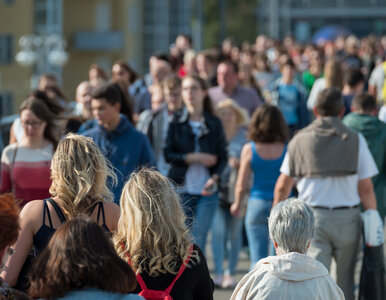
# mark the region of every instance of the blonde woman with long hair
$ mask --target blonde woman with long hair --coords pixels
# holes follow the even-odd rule
[[[328,87],[335,87],[342,91],[343,87],[343,72],[342,65],[338,58],[334,57],[327,60],[324,67],[324,77],[317,79],[312,87],[307,103],[307,108],[312,111],[316,103],[316,99],[320,91]]]
[[[26,288],[26,271],[23,265],[32,246],[37,256],[41,253],[58,227],[67,220],[83,215],[89,216],[107,231],[112,232],[116,230],[120,211],[119,206],[112,202],[113,196],[106,184],[106,180],[110,177],[115,181],[116,178],[98,147],[90,138],[73,134],[69,134],[60,141],[51,163],[51,174],[52,184],[49,191],[51,195],[50,199],[32,201],[26,204],[20,214],[20,232],[19,237],[14,247],[14,253],[9,259],[1,275],[10,286],[18,285],[19,288]]]
[[[118,224],[118,230],[113,239],[118,254],[129,263],[136,273],[139,283],[136,292],[140,292],[144,289],[143,284],[150,290],[165,291],[177,277],[175,283],[170,292],[172,299],[213,299],[213,283],[210,277],[205,257],[197,245],[192,245],[192,239],[188,228],[185,223],[186,218],[181,206],[179,197],[169,180],[160,173],[149,169],[142,169],[132,175],[124,187],[120,201],[121,213]],[[178,278],[177,274],[181,267],[186,268]]]

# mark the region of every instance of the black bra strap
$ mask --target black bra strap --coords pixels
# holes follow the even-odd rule
[[[66,219],[59,206],[53,199],[49,198],[48,200],[51,204],[55,210],[61,222],[62,223],[63,223],[67,220]]]

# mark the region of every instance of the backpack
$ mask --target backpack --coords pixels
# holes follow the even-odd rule
[[[175,283],[182,274],[184,271],[190,259],[190,255],[191,255],[193,249],[193,245],[191,245],[189,249],[188,255],[185,261],[181,266],[176,276],[172,282],[167,288],[167,289],[163,291],[161,290],[154,290],[148,289],[140,274],[138,273],[136,277],[139,284],[142,289],[142,291],[137,295],[139,295],[143,297],[147,300],[173,300],[173,299],[170,294],[171,291]]]

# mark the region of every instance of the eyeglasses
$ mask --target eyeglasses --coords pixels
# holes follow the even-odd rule
[[[42,126],[43,121],[21,121],[21,124],[26,127],[29,126],[33,127],[31,128],[36,128],[40,126],[41,124]]]

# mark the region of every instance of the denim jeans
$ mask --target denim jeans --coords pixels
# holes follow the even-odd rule
[[[231,215],[229,209],[218,205],[212,225],[212,245],[215,267],[215,275],[223,275],[223,264],[225,252],[228,249],[228,265],[227,274],[234,275],[235,273],[242,241],[242,226],[243,218],[237,218]]]
[[[206,239],[213,220],[213,217],[217,208],[219,201],[217,192],[212,195],[208,196],[195,195],[184,193],[181,196],[183,209],[187,218],[187,224],[190,228],[195,243],[199,246],[203,253],[205,252]]]
[[[245,226],[248,239],[249,246],[250,252],[251,270],[259,260],[268,256],[269,242],[268,223],[268,219],[272,205],[272,200],[253,199],[249,199],[246,213],[245,222]]]

